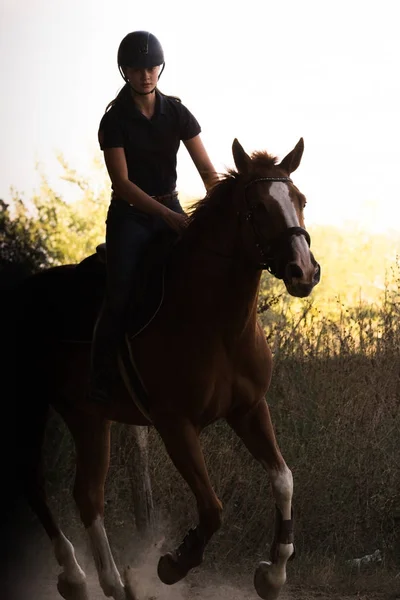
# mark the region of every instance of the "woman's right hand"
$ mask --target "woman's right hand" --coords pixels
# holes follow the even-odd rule
[[[178,233],[180,233],[186,228],[188,221],[188,216],[184,213],[178,213],[171,210],[165,207],[166,210],[161,215],[164,221],[174,230]]]

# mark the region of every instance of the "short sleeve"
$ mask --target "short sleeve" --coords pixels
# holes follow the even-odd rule
[[[117,147],[124,147],[124,137],[121,123],[117,113],[111,109],[104,114],[100,122],[98,136],[99,143],[101,150]]]
[[[196,136],[201,132],[201,128],[198,122],[191,112],[182,104],[180,104],[180,140],[184,141],[188,140]]]

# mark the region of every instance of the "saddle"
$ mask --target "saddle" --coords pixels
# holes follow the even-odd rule
[[[163,301],[165,269],[172,249],[178,239],[178,235],[172,231],[160,234],[151,245],[142,259],[137,276],[132,283],[132,290],[128,313],[125,338],[119,349],[119,366],[120,374],[130,395],[137,406],[147,419],[151,420],[149,413],[149,399],[132,355],[129,340],[145,329],[161,306]],[[97,288],[97,300],[102,299],[105,293],[107,252],[105,243],[97,245],[95,253],[87,257],[76,266],[75,273],[77,279],[86,283],[90,282],[92,296],[95,288]],[[86,323],[85,329],[87,342],[91,341],[94,327],[101,304],[98,300],[93,308],[92,319]]]
[[[160,234],[149,247],[145,253],[139,267],[137,275],[132,283],[131,296],[127,313],[126,332],[129,338],[136,335],[145,328],[161,305],[163,296],[165,267],[170,253],[178,238],[177,234],[171,230]],[[76,267],[76,278],[89,280],[101,287],[101,294],[104,295],[106,282],[106,262],[107,258],[106,243],[101,243],[96,248],[96,252],[82,260]],[[96,319],[100,306],[96,306],[95,317]],[[91,339],[90,335],[87,341]]]

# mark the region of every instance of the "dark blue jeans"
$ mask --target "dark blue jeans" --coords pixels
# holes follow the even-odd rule
[[[108,211],[106,223],[107,283],[104,301],[95,327],[92,345],[91,368],[91,382],[94,388],[103,387],[102,382],[106,380],[108,375],[116,371],[117,350],[124,333],[125,319],[134,280],[138,266],[144,252],[156,235],[169,227],[161,218],[145,214],[122,200],[112,200]],[[172,198],[166,205],[171,209],[180,213],[184,212],[177,198]]]

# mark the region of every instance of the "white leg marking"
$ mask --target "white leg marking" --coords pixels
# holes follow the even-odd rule
[[[284,469],[281,471],[270,471],[270,476],[274,497],[284,520],[291,520],[291,503],[293,492],[293,477],[291,472],[285,463]]]
[[[62,575],[63,579],[69,582],[78,584],[83,583],[86,579],[85,573],[81,568],[76,560],[74,548],[70,541],[69,541],[62,532],[57,538],[53,539],[53,545],[55,556],[59,565],[63,567],[63,573]]]
[[[256,570],[254,580],[255,587],[259,596],[262,598],[274,599],[278,597],[280,589],[286,583],[286,563],[294,551],[294,546],[292,543],[286,544],[278,543],[278,553],[276,562],[262,561]],[[291,503],[293,492],[293,478],[290,470],[285,463],[280,470],[270,469],[264,461],[263,465],[268,472],[275,501],[282,515],[283,520],[291,520]]]
[[[281,512],[283,520],[289,520],[292,518],[291,509],[291,504],[293,493],[293,478],[292,473],[285,463],[282,471],[271,471],[270,475],[273,493],[277,505]],[[271,568],[271,580],[276,585],[283,585],[286,580],[286,563],[294,551],[294,546],[292,543],[286,544],[279,543],[279,552],[277,562]]]
[[[98,516],[91,526],[87,528],[87,530],[94,559],[99,578],[99,582],[107,598],[111,596],[118,600],[125,598],[124,586],[113,558],[102,518]]]

